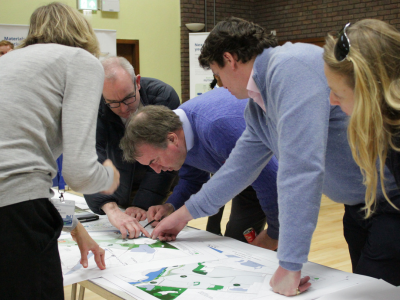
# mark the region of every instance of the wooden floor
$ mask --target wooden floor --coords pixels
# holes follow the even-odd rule
[[[310,261],[334,268],[342,271],[351,272],[351,265],[347,245],[344,239],[343,234],[342,218],[344,213],[344,208],[342,204],[338,204],[323,196],[321,206],[317,228],[313,236],[309,258]],[[190,221],[189,223],[190,226],[205,230],[207,218],[202,218]],[[225,208],[221,227],[223,232],[225,231],[226,224],[229,218],[231,203],[229,202]],[[92,292],[86,289],[84,300],[99,300],[103,298]],[[64,288],[66,300],[71,299],[71,285]]]

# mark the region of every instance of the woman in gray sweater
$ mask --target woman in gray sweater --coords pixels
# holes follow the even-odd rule
[[[57,2],[39,8],[32,14],[28,36],[19,48],[0,59],[0,243],[0,282],[0,295],[6,299],[64,299],[61,266],[58,251],[57,240],[64,225],[59,213],[50,201],[52,180],[57,171],[56,158],[63,152],[63,176],[70,187],[76,191],[89,194],[102,191],[108,194],[113,193],[119,183],[119,174],[111,162],[98,163],[95,148],[95,130],[97,111],[103,83],[103,68],[96,57],[99,53],[98,42],[90,25],[79,12],[66,5]],[[104,252],[90,237],[81,224],[75,222],[70,233],[78,243],[82,254],[82,266],[87,267],[87,255],[89,250],[93,251],[98,267],[104,268]]]

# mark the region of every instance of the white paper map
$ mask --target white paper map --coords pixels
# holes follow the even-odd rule
[[[198,242],[192,242],[188,243],[183,241],[166,243],[144,237],[133,239],[122,239],[119,231],[115,229],[106,231],[94,231],[90,232],[91,237],[105,250],[105,256],[106,270],[101,271],[97,267],[92,253],[88,255],[89,263],[88,268],[84,269],[80,263],[81,255],[76,243],[69,234],[62,234],[59,239],[58,243],[64,279],[64,285],[70,284],[91,278],[99,277],[110,273],[121,272],[120,268],[135,266],[136,270],[163,265],[171,265],[178,261],[185,263],[190,263],[205,260],[211,260],[219,258],[220,255],[203,244]],[[183,232],[179,235],[183,237],[189,232]]]
[[[102,276],[107,280],[137,299],[144,300],[159,300],[227,299],[231,300],[262,299],[284,299],[285,297],[273,293],[269,287],[269,281],[277,267],[276,253],[269,251],[261,251],[253,246],[244,251],[243,247],[235,248],[227,246],[232,240],[225,241],[228,243],[218,243],[218,239],[208,242],[203,242],[212,250],[222,255],[220,259],[189,264],[179,264],[142,270],[131,270],[117,274]],[[328,288],[332,292],[364,281],[363,277],[334,270],[310,263],[310,267],[305,266],[303,274],[311,276],[312,289],[297,299],[315,299],[324,294],[324,288]],[[349,275],[354,276],[349,280]]]

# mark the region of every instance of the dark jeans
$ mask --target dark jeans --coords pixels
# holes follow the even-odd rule
[[[343,219],[344,229],[344,235],[349,247],[350,256],[354,273],[365,275],[384,280],[396,286],[400,286],[400,212],[392,207],[387,201],[379,204],[377,212],[368,219],[364,219],[364,212],[360,211],[364,205],[349,206],[345,204],[345,214]],[[400,208],[400,199],[392,200]]]
[[[259,203],[256,193],[253,188],[249,186],[237,196],[232,199],[232,205],[230,217],[226,229],[225,236],[233,238],[240,241],[247,242],[243,234],[246,229],[253,227],[258,234],[264,229],[266,222],[266,217]],[[216,234],[221,234],[220,223],[224,207],[223,206],[216,215],[209,217],[206,230]]]
[[[35,199],[0,208],[0,298],[6,300],[10,299],[15,300],[23,299],[38,300],[53,300],[64,299],[63,280],[57,242],[59,236],[63,225],[62,220],[60,215],[51,202],[47,199]]]

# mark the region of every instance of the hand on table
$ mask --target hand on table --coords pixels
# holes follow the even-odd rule
[[[111,186],[108,190],[102,191],[101,193],[108,195],[109,195],[113,194],[118,187],[120,183],[120,174],[118,170],[116,169],[114,165],[110,159],[108,159],[103,162],[103,166],[112,168],[114,173],[113,182]]]
[[[301,279],[301,271],[290,271],[283,268],[280,265],[272,277],[270,281],[270,285],[275,293],[281,294],[287,296],[293,296],[297,295],[297,289],[301,293],[307,290],[311,285],[309,281],[311,277],[307,276]]]
[[[250,243],[250,244],[267,249],[272,250],[276,250],[278,247],[278,240],[274,239],[273,239],[267,234],[267,230],[262,230],[259,235],[257,235],[254,241]]]
[[[142,221],[146,220],[147,215],[146,211],[138,207],[129,207],[125,210],[125,214],[126,214],[138,220],[138,221]]]
[[[160,241],[174,241],[179,233],[193,217],[190,214],[185,205],[161,221],[155,228],[152,233],[152,238],[155,239],[158,237]]]
[[[71,235],[74,241],[77,243],[81,253],[81,258],[80,262],[83,267],[86,268],[88,267],[88,261],[87,256],[90,250],[94,255],[94,259],[98,267],[102,270],[106,268],[105,263],[105,252],[90,236],[86,230],[81,223],[77,223],[79,224],[71,231]]]
[[[111,224],[120,230],[121,234],[122,234],[122,238],[135,238],[139,237],[141,231],[146,237],[150,237],[149,233],[148,233],[138,221],[137,219],[133,217],[128,215],[121,211],[115,202],[110,202],[102,205],[102,210],[106,213]],[[129,232],[129,237],[128,235]]]
[[[148,222],[150,222],[154,220],[160,220],[165,217],[168,216],[174,212],[174,208],[172,204],[166,203],[165,204],[153,206],[150,207],[147,212],[147,216]],[[158,223],[160,222],[156,221],[150,225],[153,227],[157,227]]]

